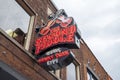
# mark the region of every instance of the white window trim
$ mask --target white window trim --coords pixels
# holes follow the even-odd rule
[[[55,73],[55,74],[59,79],[60,77],[60,72],[61,74],[60,70],[56,70]]]
[[[78,59],[74,59],[73,64],[75,65],[76,75],[76,80],[80,80],[80,66],[81,64],[76,60]]]
[[[35,18],[35,16],[30,16],[30,22],[29,23],[28,30],[25,42],[24,46],[26,50],[30,50],[29,49],[31,38],[33,27],[34,22]]]

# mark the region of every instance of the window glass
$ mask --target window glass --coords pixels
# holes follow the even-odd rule
[[[0,80],[28,80],[27,77],[26,77],[11,67],[5,63],[1,61],[0,62]]]
[[[72,62],[71,64],[67,66],[67,80],[76,80],[76,73],[75,66]]]
[[[16,38],[14,39],[17,40],[19,43],[22,41],[18,41],[18,40],[22,39],[20,40],[24,40],[25,36],[26,32],[27,34],[29,23],[30,17],[18,3],[14,0],[0,0],[0,28],[2,28],[5,32],[9,34],[10,36],[15,37],[19,36],[20,39]]]
[[[90,80],[90,75],[87,71],[87,79]]]
[[[93,73],[89,71],[91,70],[87,70],[87,80],[97,80],[97,78],[92,74]]]
[[[15,30],[16,28],[20,28],[23,32],[27,33],[29,23],[30,17],[24,10],[25,9],[21,8],[21,6],[14,0],[0,0],[0,28],[1,28],[6,31],[6,30],[10,29]]]

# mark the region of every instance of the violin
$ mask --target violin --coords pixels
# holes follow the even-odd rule
[[[66,17],[62,15],[63,16],[61,16],[54,20],[50,20],[47,25],[40,30],[40,34],[43,35],[47,35],[49,33],[51,26],[53,26],[55,23],[60,24],[61,27],[65,28],[69,25],[70,25],[73,20],[71,17]]]

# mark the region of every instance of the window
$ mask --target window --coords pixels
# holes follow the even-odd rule
[[[0,0],[0,11],[1,9],[0,14],[0,28],[4,30],[9,36],[13,38],[19,43],[27,48],[26,45],[28,45],[29,40],[28,39],[28,34],[30,37],[29,31],[31,24],[30,26],[31,22],[32,16],[29,16],[31,15],[27,13],[16,1],[17,0]]]
[[[67,66],[67,74],[66,77],[67,75],[67,80],[80,80],[80,65],[76,59],[72,62],[74,63],[71,63],[71,64]]]
[[[1,28],[6,31],[11,29],[12,30],[16,30],[14,29],[19,28],[25,33],[27,33],[29,23],[30,17],[19,5],[15,0],[0,0],[0,11],[1,9],[0,16],[1,17],[0,26]]]
[[[67,80],[76,80],[76,73],[75,66],[72,62],[68,67],[67,65]]]
[[[66,72],[67,80],[80,80],[80,65],[76,59],[74,59],[73,63],[69,64],[66,68]],[[51,71],[50,72],[55,75],[55,76],[61,80],[61,74],[63,74],[60,68],[59,70]]]
[[[88,69],[87,70],[87,80],[98,80],[92,72]]]
[[[3,80],[28,80],[27,77],[26,77],[19,73],[17,71],[13,69],[9,66],[1,61],[0,62],[0,79]]]
[[[4,80],[10,80],[8,79],[13,80],[17,80],[15,77],[8,73],[4,70],[1,68],[0,67],[0,71],[1,79]]]

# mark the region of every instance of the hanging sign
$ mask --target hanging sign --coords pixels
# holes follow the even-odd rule
[[[52,19],[49,21],[48,22],[45,26],[46,27],[41,28],[38,33],[39,35],[40,36],[36,39],[34,47],[35,47],[34,53],[39,64],[45,68],[47,68],[47,70],[58,69],[64,66],[66,66],[70,63],[72,62],[73,55],[71,51],[68,49],[76,49],[80,48],[80,40],[79,42],[80,36],[80,32],[75,23],[74,19],[71,17],[67,17],[67,15],[63,14],[64,12],[64,10],[60,10],[54,15],[53,19]],[[68,60],[70,61],[67,61]]]

